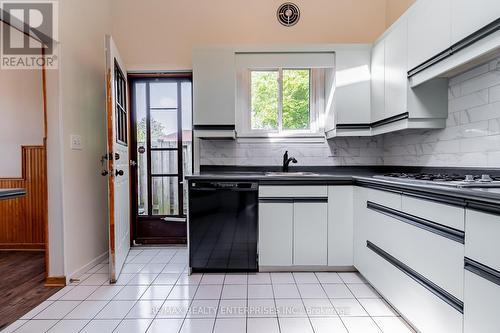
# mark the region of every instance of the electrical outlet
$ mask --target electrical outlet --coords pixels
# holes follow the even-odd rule
[[[79,135],[71,135],[70,138],[70,148],[73,150],[81,150],[83,149],[82,142],[82,137]]]

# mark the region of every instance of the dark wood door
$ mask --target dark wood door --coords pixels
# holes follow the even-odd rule
[[[131,157],[134,167],[132,173],[133,240],[137,243],[161,244],[186,243],[187,185],[184,185],[184,176],[192,173],[192,83],[190,74],[155,75],[141,76],[133,75],[129,76],[131,91],[132,127]]]

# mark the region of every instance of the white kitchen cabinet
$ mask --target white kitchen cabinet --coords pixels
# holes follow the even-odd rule
[[[328,252],[327,248],[328,236],[328,197],[327,186],[320,185],[308,186],[268,186],[264,185],[259,187],[259,266],[264,269],[269,268],[273,269],[283,267],[291,269],[295,266],[301,267],[308,266],[326,266]]]
[[[396,210],[401,210],[402,200],[401,194],[367,188],[355,187],[354,192],[354,264],[358,270],[382,295],[391,304],[419,331],[424,332],[454,333],[462,331],[463,316],[460,311],[436,294],[429,286],[425,287],[420,280],[411,277],[407,271],[402,270],[400,264],[412,269],[430,280],[435,279],[443,289],[448,290],[460,298],[462,294],[463,264],[463,245],[433,234],[400,221],[393,221],[390,217],[367,208],[367,202],[372,202]],[[373,245],[383,252],[375,251]],[[433,261],[429,265],[425,262],[429,260]]]
[[[499,332],[500,326],[500,317],[498,312],[500,308],[500,285],[482,277],[472,272],[465,270],[464,323],[464,333],[474,333],[478,332],[485,333],[495,333]]]
[[[499,240],[500,234],[500,215],[491,214],[469,209],[466,210],[465,231],[466,242],[465,251],[465,256],[481,263],[498,271],[500,271],[500,244]]]
[[[291,202],[261,202],[259,205],[259,266],[292,266],[293,230],[293,224],[294,204]]]
[[[446,124],[448,105],[447,93],[448,89],[448,83],[446,79],[435,79],[412,89],[408,78],[408,14],[406,13],[395,22],[389,29],[374,45],[372,49],[371,66],[371,112],[370,135],[377,135],[407,129],[419,129],[444,128]]]
[[[368,239],[390,253],[397,259],[458,299],[463,300],[463,264],[464,244],[434,232],[427,226],[412,222],[405,222],[380,211],[369,209],[368,216],[371,225]]]
[[[328,266],[337,267],[353,266],[353,196],[354,186],[328,186]]]
[[[403,195],[402,200],[402,211],[406,213],[426,219],[433,222],[447,226],[454,229],[464,231],[465,217],[465,209],[462,207],[441,203],[423,198],[406,195]]]
[[[456,0],[419,0],[409,9],[408,18],[408,68],[412,69],[423,63],[451,46],[451,2]]]
[[[327,91],[326,99],[328,104],[333,97],[334,111],[333,119],[327,115],[326,131],[330,129],[332,124],[370,124],[370,55],[371,45],[351,45],[343,47],[337,47],[335,51],[335,76],[334,95],[330,96],[332,91]]]
[[[328,210],[326,202],[306,202],[296,201],[294,204],[294,212],[293,221],[294,227],[293,264],[297,266],[321,265],[322,266],[327,265],[327,228]]]
[[[325,185],[319,185],[307,186],[301,185],[297,186],[293,185],[286,186],[259,186],[259,197],[270,198],[274,197],[283,198],[306,197],[327,197],[328,193],[327,186]]]
[[[220,48],[194,49],[192,54],[193,60],[193,125],[195,126],[235,126],[235,53],[232,48]]]
[[[385,118],[385,39],[381,39],[377,44],[375,44],[372,50],[371,67],[371,121],[377,121]]]
[[[418,332],[431,333],[458,333],[462,332],[463,326],[463,314],[406,274],[387,260],[381,256],[365,246],[365,249],[362,255],[364,264],[362,269],[357,268],[363,276],[377,289],[388,302],[398,310],[398,312],[416,328]]]
[[[451,40],[452,44],[456,43],[500,17],[500,1],[496,0],[453,0],[451,4]]]
[[[408,59],[407,54],[408,45],[407,40],[407,20],[405,16],[397,22],[391,29],[385,38],[385,67],[384,83],[385,89],[385,100],[384,117],[372,120],[374,121],[389,118],[408,111],[407,96],[408,87],[407,70],[407,63]]]

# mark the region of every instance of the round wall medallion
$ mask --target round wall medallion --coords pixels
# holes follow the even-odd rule
[[[277,18],[280,23],[285,26],[289,27],[294,25],[299,21],[300,15],[300,11],[298,7],[298,6],[293,3],[287,2],[288,3],[284,3],[278,8],[277,13]]]

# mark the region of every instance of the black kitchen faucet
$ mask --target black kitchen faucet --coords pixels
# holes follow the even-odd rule
[[[289,166],[290,162],[295,163],[297,163],[297,160],[293,157],[288,158],[288,151],[285,151],[284,155],[283,156],[283,160],[282,171],[284,172],[288,172],[289,170]]]

